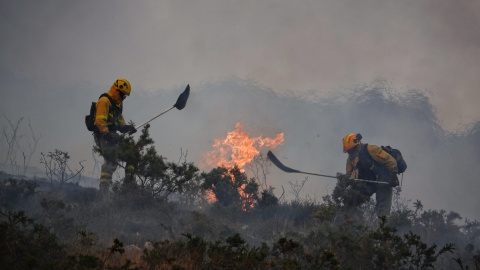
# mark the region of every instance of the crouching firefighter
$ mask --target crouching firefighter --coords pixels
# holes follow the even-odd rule
[[[131,86],[128,80],[121,78],[114,82],[109,91],[101,95],[96,105],[96,110],[94,126],[94,138],[96,145],[100,148],[100,153],[104,159],[104,163],[101,167],[100,188],[100,195],[106,196],[109,192],[112,181],[112,176],[118,165],[119,153],[118,149],[120,136],[117,132],[134,134],[136,131],[135,126],[126,124],[122,114],[123,101],[131,92]],[[125,180],[128,181],[127,178],[133,178],[129,180],[134,181],[133,165],[127,161],[125,169]]]
[[[375,208],[377,215],[389,215],[391,209],[393,193],[393,188],[399,185],[397,174],[398,170],[396,159],[380,147],[375,145],[361,143],[362,136],[359,134],[347,134],[343,139],[343,151],[348,154],[346,165],[346,175],[340,176],[339,180],[356,179],[360,179],[385,182],[389,184],[377,183],[356,183],[352,185],[355,191],[358,196],[355,198],[350,198],[349,206],[358,206],[368,201],[373,194],[376,193],[376,206]]]

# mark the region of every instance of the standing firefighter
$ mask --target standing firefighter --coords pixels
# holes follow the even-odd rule
[[[334,191],[334,196],[338,197],[342,197],[342,203],[348,207],[355,207],[367,202],[374,193],[376,194],[376,211],[378,215],[389,215],[391,208],[393,192],[392,188],[398,186],[399,182],[397,176],[398,169],[396,160],[379,146],[366,144],[361,143],[362,136],[359,134],[347,134],[343,140],[343,151],[348,154],[346,165],[346,175],[339,176],[339,183]],[[386,182],[389,184],[375,183],[365,183],[349,181],[348,179],[361,179]],[[348,189],[347,185],[353,185]]]
[[[104,162],[101,168],[100,187],[100,191],[102,195],[106,195],[109,191],[112,180],[112,176],[118,165],[118,157],[119,135],[117,132],[134,134],[136,131],[135,126],[126,124],[122,114],[123,101],[131,92],[131,86],[128,80],[121,78],[114,82],[109,91],[101,95],[96,105],[94,136],[95,141],[100,150],[100,152],[104,159]],[[125,174],[127,178],[127,171],[132,170],[131,166],[127,162]]]

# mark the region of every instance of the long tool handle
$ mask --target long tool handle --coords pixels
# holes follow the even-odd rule
[[[174,108],[178,108],[176,109],[181,110],[186,106],[186,103],[188,99],[190,91],[190,87],[189,84],[188,84],[185,89],[180,95],[177,99],[176,103],[170,108],[167,110],[161,113],[149,120],[142,124],[135,127],[137,130],[143,126],[157,118],[162,115],[166,113]]]
[[[281,163],[274,154],[270,151],[268,151],[267,156],[271,161],[276,166],[283,171],[289,173],[299,173],[312,175],[324,177],[333,178],[337,178],[337,176],[326,175],[322,174],[313,173],[305,172],[293,169],[286,166]],[[389,184],[388,182],[359,179],[350,179],[350,180],[366,182],[374,183],[379,184]]]
[[[135,127],[136,130],[137,128],[137,130],[143,126],[157,118],[162,115],[166,113],[176,107],[174,106],[172,106],[172,107],[165,111],[161,113],[147,121],[142,124]]]

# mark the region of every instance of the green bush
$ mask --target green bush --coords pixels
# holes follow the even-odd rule
[[[254,179],[248,179],[247,175],[236,166],[234,168],[230,169],[219,167],[213,169],[208,173],[202,173],[202,177],[204,181],[201,187],[205,190],[211,190],[214,194],[219,203],[225,206],[235,205],[241,208],[245,211],[249,211],[253,209],[258,199],[258,190],[259,186]]]
[[[58,244],[56,235],[50,232],[48,228],[42,225],[37,223],[32,219],[27,217],[23,211],[13,212],[0,212],[0,269],[62,269],[61,265],[65,256],[65,252],[61,245]]]

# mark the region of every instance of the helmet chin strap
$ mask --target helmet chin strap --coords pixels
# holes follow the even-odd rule
[[[122,90],[117,89],[118,93],[119,93],[120,97],[122,100],[122,101],[126,99],[127,95],[121,91]]]

